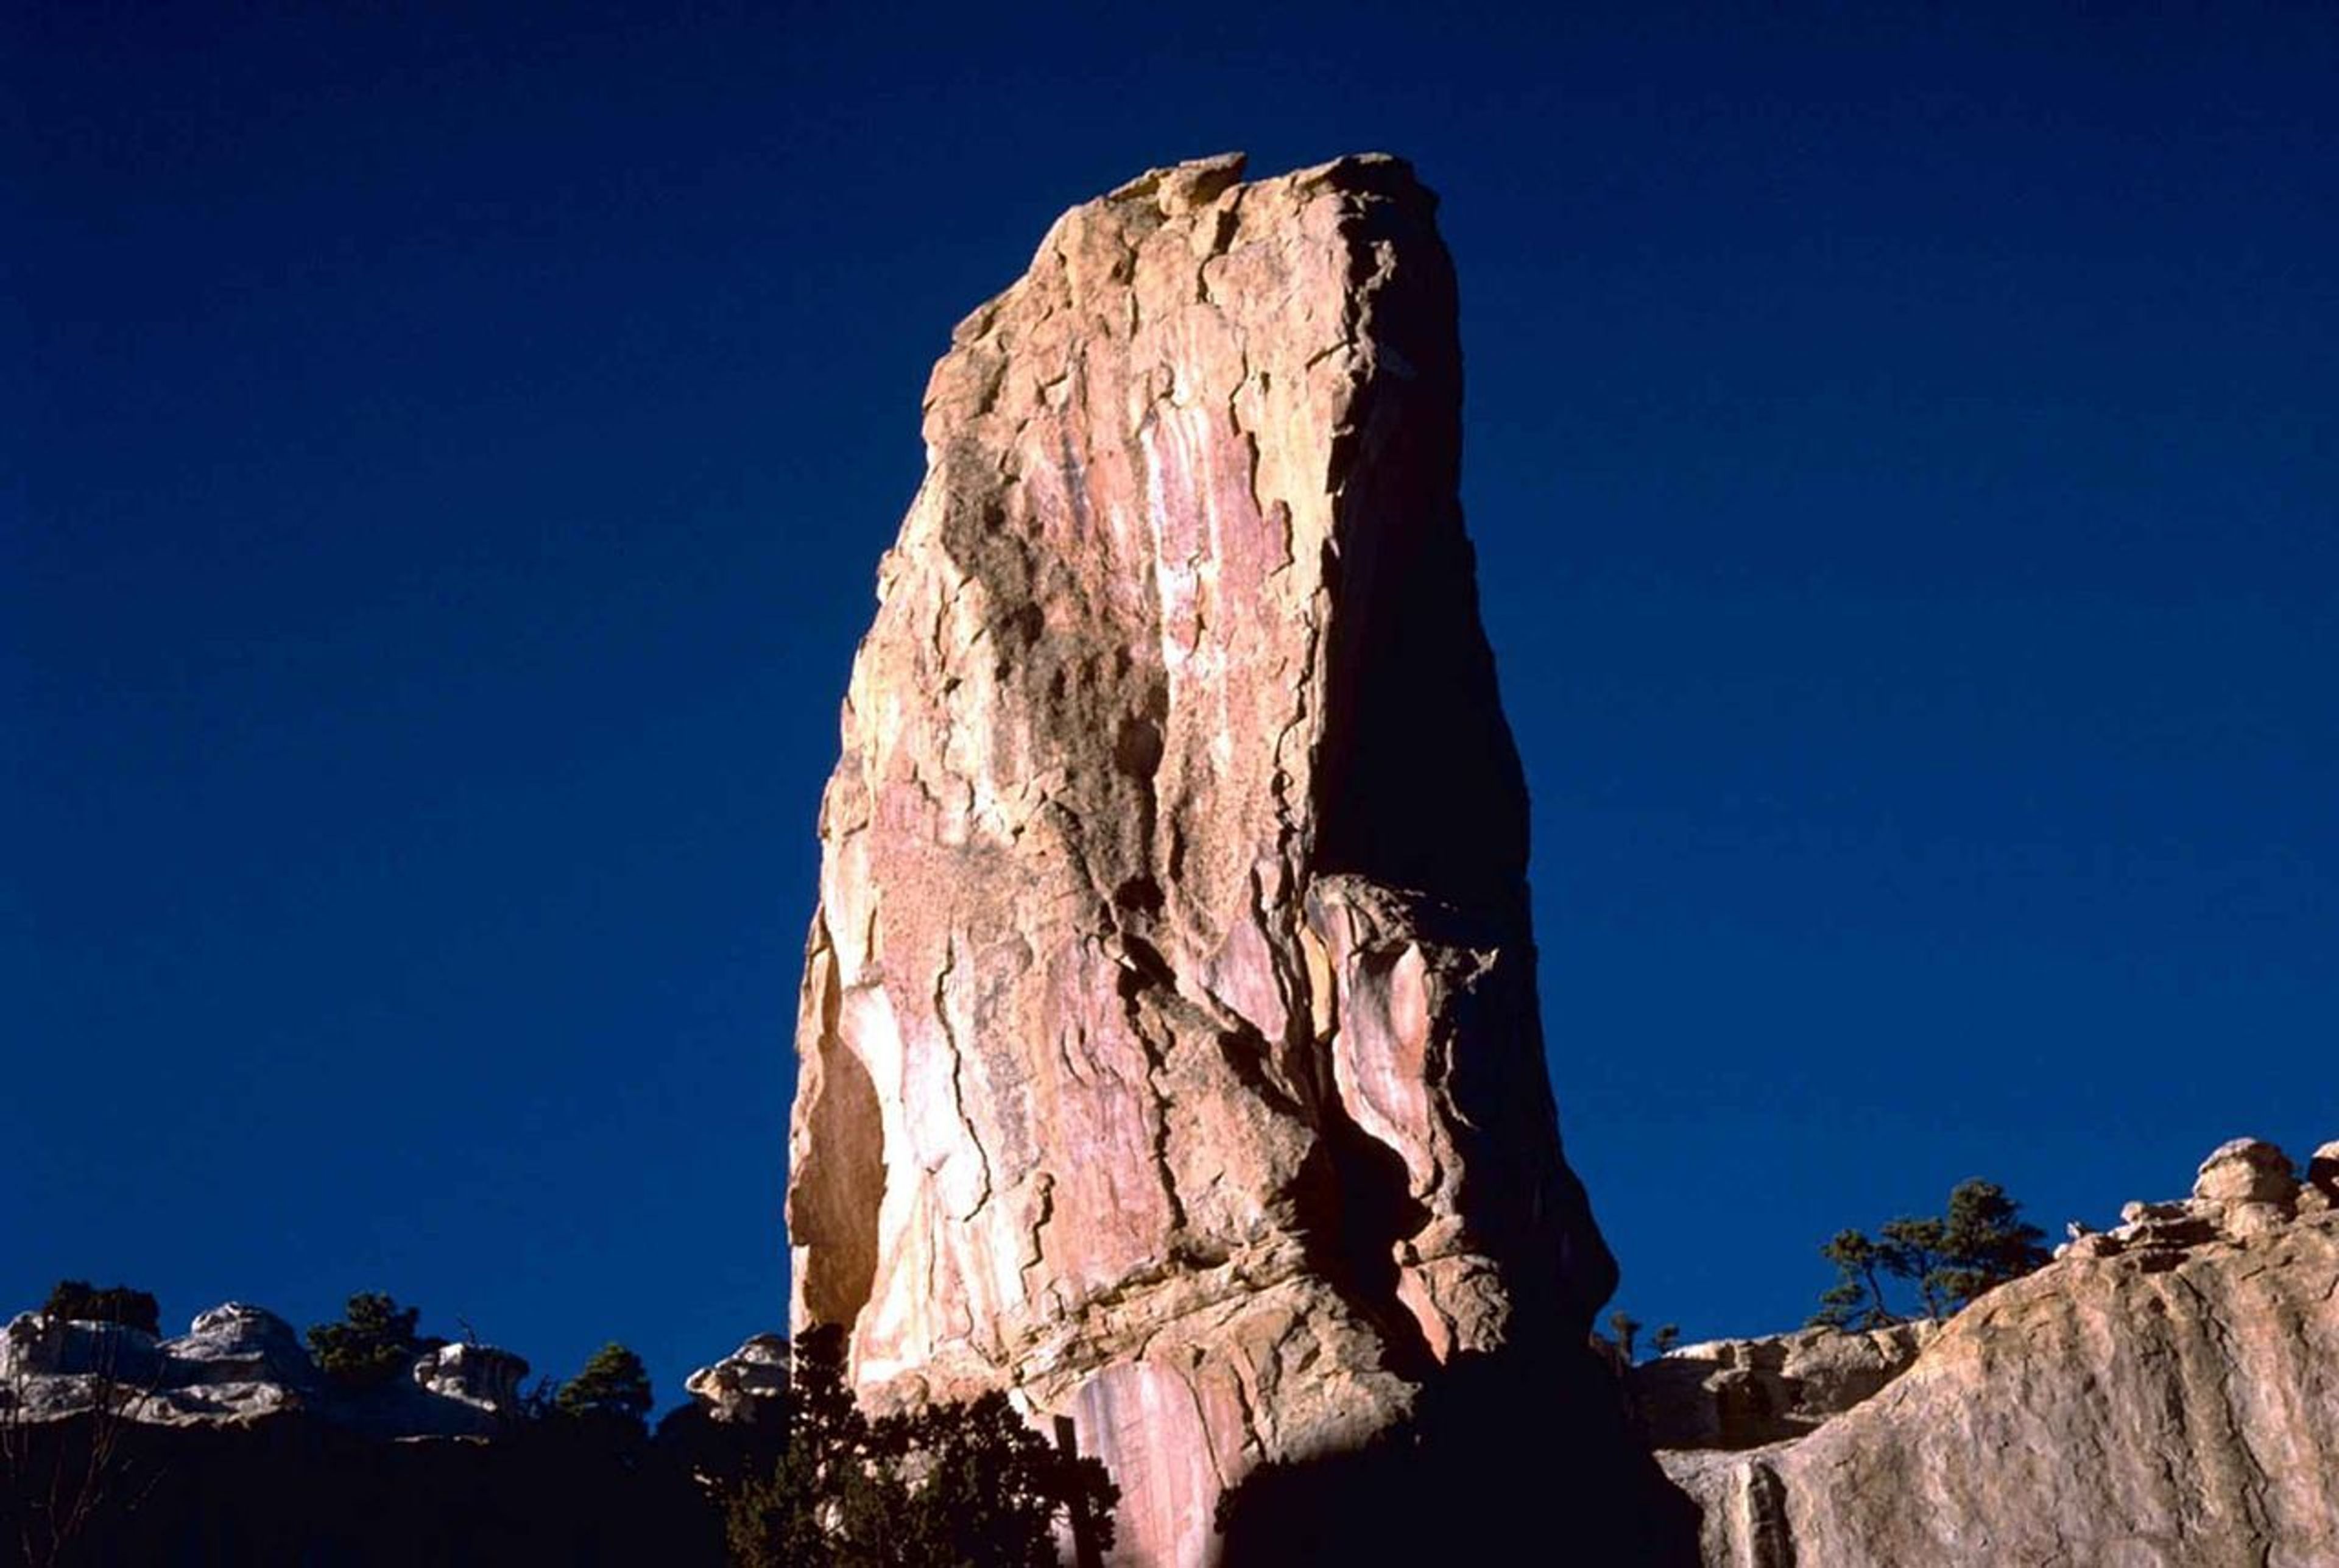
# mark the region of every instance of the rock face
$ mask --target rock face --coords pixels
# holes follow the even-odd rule
[[[1625,1372],[1633,1412],[1647,1440],[1657,1449],[1747,1448],[1799,1436],[1875,1395],[1912,1364],[1939,1331],[1930,1322],[1914,1322],[1860,1333],[1818,1326],[1780,1336],[1686,1345]]]
[[[878,1406],[1012,1386],[1035,1411],[1069,1415],[1122,1487],[1121,1559],[1178,1564],[1213,1557],[1212,1507],[1251,1467],[1347,1447],[1403,1418],[1445,1362],[1580,1345],[1614,1271],[1559,1148],[1538,1023],[1525,888],[1526,797],[1483,634],[1457,498],[1460,386],[1453,270],[1433,225],[1434,199],[1398,160],[1367,155],[1248,184],[1235,156],[1155,171],[1059,220],[1023,278],[959,325],[924,399],[928,474],[878,575],[879,612],[856,657],[821,823],[823,872],[802,993],[789,1198],[794,1325],[847,1324],[861,1395]]]
[[[2128,1206],[2127,1225],[2075,1240],[2055,1265],[1989,1293],[1950,1321],[1909,1371],[1875,1397],[1799,1440],[1742,1453],[1665,1454],[1664,1468],[1703,1508],[1703,1558],[1713,1568],[1775,1568],[1821,1563],[2308,1568],[2339,1562],[2339,1218],[2313,1167],[2303,1190],[2277,1149],[2243,1140],[2213,1154],[2189,1202]]]

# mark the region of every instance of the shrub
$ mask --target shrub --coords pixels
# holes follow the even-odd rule
[[[735,1562],[756,1568],[814,1563],[855,1568],[1053,1568],[1059,1559],[1054,1532],[1058,1519],[1084,1519],[1100,1550],[1110,1546],[1119,1491],[1095,1458],[1068,1459],[1029,1426],[1002,1393],[872,1421],[861,1414],[845,1385],[842,1332],[831,1326],[813,1330],[796,1341],[788,1447],[768,1478],[747,1483],[728,1500],[726,1530]]]
[[[1971,1178],[1953,1188],[1944,1217],[1895,1218],[1880,1228],[1880,1241],[1854,1229],[1839,1232],[1821,1251],[1838,1268],[1838,1281],[1822,1294],[1812,1325],[1868,1329],[1906,1320],[1888,1304],[1883,1280],[1887,1276],[1910,1282],[1923,1315],[1938,1322],[1995,1287],[2035,1270],[2048,1261],[2040,1229],[2019,1219],[2019,1206],[1996,1184]]]
[[[377,1386],[402,1373],[419,1353],[443,1346],[444,1340],[417,1338],[418,1307],[400,1308],[392,1297],[382,1293],[362,1292],[348,1297],[343,1322],[311,1326],[305,1336],[313,1359],[328,1379],[351,1390]]]
[[[1635,1340],[1642,1323],[1619,1307],[1610,1313],[1607,1321],[1623,1364],[1629,1366],[1634,1358]]]
[[[619,1424],[639,1434],[653,1402],[651,1381],[639,1356],[620,1343],[609,1342],[589,1358],[578,1376],[561,1386],[553,1402],[558,1412],[580,1419]]]

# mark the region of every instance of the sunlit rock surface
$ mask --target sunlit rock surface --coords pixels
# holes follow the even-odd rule
[[[779,1335],[765,1333],[751,1336],[731,1354],[710,1366],[695,1370],[685,1378],[684,1390],[708,1418],[720,1423],[779,1424],[785,1404],[792,1362],[790,1344]]]
[[[1685,1452],[1661,1455],[1666,1472],[1702,1506],[1704,1561],[1712,1568],[1790,1568],[1817,1564],[2025,1565],[2029,1568],[2325,1568],[2339,1562],[2339,1149],[2318,1149],[2303,1187],[2272,1145],[2238,1139],[2212,1154],[2190,1200],[2127,1206],[2120,1228],[2078,1237],[2050,1267],[1992,1291],[1951,1320],[1898,1381],[1805,1438],[1740,1453]]]
[[[267,1309],[232,1301],[197,1315],[185,1336],[162,1341],[136,1328],[26,1312],[0,1327],[0,1417],[34,1421],[63,1420],[98,1413],[136,1425],[202,1429],[259,1425],[279,1416],[310,1415],[333,1425],[387,1437],[493,1436],[518,1420],[528,1362],[510,1352],[482,1345],[443,1345],[416,1351],[404,1375],[360,1389],[339,1388],[321,1376],[291,1325]]]
[[[1034,1411],[1069,1415],[1122,1487],[1121,1560],[1150,1564],[1210,1561],[1214,1504],[1262,1460],[1302,1460],[1387,1428],[1455,1358],[1535,1355],[1573,1368],[1614,1270],[1560,1150],[1539,1030],[1525,885],[1526,796],[1482,630],[1457,496],[1461,389],[1453,270],[1434,226],[1435,200],[1399,160],[1367,155],[1248,184],[1233,156],[1156,171],[1061,218],[1023,278],[961,323],[926,391],[927,475],[879,572],[877,616],[856,656],[821,823],[824,866],[802,996],[789,1199],[795,1325],[849,1324],[855,1384],[873,1405],[1014,1386]],[[1563,1407],[1539,1417],[1554,1457],[1614,1435]]]

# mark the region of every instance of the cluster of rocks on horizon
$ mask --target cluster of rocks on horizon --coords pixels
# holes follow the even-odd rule
[[[165,1339],[128,1326],[25,1311],[0,1328],[0,1418],[43,1423],[102,1409],[143,1425],[189,1427],[242,1425],[300,1414],[382,1438],[486,1438],[507,1432],[527,1417],[522,1386],[530,1367],[522,1356],[490,1345],[454,1343],[418,1350],[402,1375],[363,1388],[348,1388],[323,1376],[291,1323],[263,1307],[232,1301],[196,1315],[185,1335]],[[684,1385],[693,1410],[717,1423],[763,1422],[785,1390],[788,1372],[787,1341],[775,1334],[752,1336],[735,1353],[691,1374]]]
[[[2072,1238],[2056,1247],[2056,1258],[2107,1258],[2132,1253],[2164,1264],[2189,1249],[2217,1240],[2238,1241],[2266,1233],[2299,1217],[2326,1212],[2339,1206],[2339,1140],[2323,1144],[2309,1159],[2304,1181],[2290,1158],[2275,1145],[2255,1138],[2237,1138],[2220,1146],[2202,1162],[2189,1198],[2161,1202],[2131,1201],[2122,1208],[2119,1226],[2098,1232],[2074,1226]]]

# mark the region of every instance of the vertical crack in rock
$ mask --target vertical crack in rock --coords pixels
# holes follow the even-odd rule
[[[1752,1550],[1749,1568],[1797,1568],[1797,1554],[1788,1520],[1786,1493],[1775,1472],[1764,1462],[1756,1459],[1748,1463],[1743,1497],[1744,1517],[1742,1527]]]
[[[934,1017],[947,1050],[952,1103],[958,1123],[959,1139],[952,1144],[953,1152],[972,1152],[977,1177],[974,1191],[962,1201],[952,1200],[947,1210],[952,1218],[962,1223],[972,1218],[992,1195],[990,1161],[982,1139],[969,1116],[963,1083],[966,1058],[974,1042],[969,1041],[963,1049],[951,1020],[950,980],[958,960],[955,936],[945,934],[943,960],[935,978],[933,992]]]
[[[855,1386],[877,1407],[1012,1386],[1032,1410],[1069,1414],[1121,1484],[1120,1561],[1182,1565],[1241,1555],[1241,1533],[1213,1530],[1219,1503],[1259,1475],[1319,1467],[1473,1387],[1478,1430],[1531,1419],[1573,1456],[1570,1514],[1604,1518],[1632,1488],[1612,1395],[1583,1372],[1584,1331],[1614,1272],[1559,1146],[1540,1032],[1525,889],[1526,798],[1483,631],[1458,499],[1461,377],[1453,269],[1435,228],[1436,200],[1398,160],[1369,154],[1248,184],[1232,155],[1157,170],[1058,219],[1021,278],[957,326],[923,399],[928,473],[881,568],[878,611],[855,658],[823,838],[820,937],[806,975],[790,1188],[798,1318],[849,1321]]]

